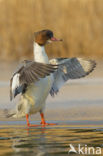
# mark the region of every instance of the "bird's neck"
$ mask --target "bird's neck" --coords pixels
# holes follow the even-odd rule
[[[34,53],[34,60],[37,62],[45,63],[49,63],[48,57],[45,51],[45,47],[44,46],[40,46],[40,45],[34,42],[34,51],[33,49]]]

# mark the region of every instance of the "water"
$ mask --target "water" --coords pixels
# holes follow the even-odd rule
[[[41,127],[31,128],[27,128],[27,127],[23,125],[19,125],[13,124],[15,125],[9,125],[1,126],[0,129],[0,155],[7,156],[24,156],[22,155],[29,156],[65,156],[63,155],[67,156],[71,154],[67,152],[70,150],[70,144],[71,144],[77,149],[78,144],[81,144],[82,147],[86,147],[84,146],[87,145],[87,147],[94,147],[95,150],[97,148],[95,147],[100,147],[102,152],[103,152],[102,148],[103,146],[103,130],[102,128],[98,128],[98,129],[94,127],[90,128],[86,128],[89,126],[83,128],[83,126],[69,126],[69,124],[62,124],[58,123],[61,125],[53,126]]]

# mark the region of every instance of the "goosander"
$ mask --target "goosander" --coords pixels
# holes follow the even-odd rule
[[[26,60],[24,61],[22,66],[14,73],[10,81],[10,98],[11,100],[16,96],[21,93],[19,102],[17,105],[16,110],[14,113],[8,114],[8,117],[13,117],[17,118],[26,116],[27,126],[29,127],[38,126],[30,124],[29,120],[29,116],[38,112],[40,112],[41,118],[41,123],[43,126],[48,125],[54,125],[54,123],[47,123],[45,120],[44,115],[44,111],[46,100],[49,94],[52,96],[56,95],[59,90],[64,84],[67,80],[71,79],[75,79],[79,78],[84,77],[94,70],[93,69],[96,65],[95,61],[81,58],[75,58],[77,57],[71,58],[56,58],[49,60],[45,50],[45,45],[48,43],[59,41],[63,41],[60,39],[55,38],[52,31],[50,30],[44,30],[34,33],[34,61],[30,61]]]

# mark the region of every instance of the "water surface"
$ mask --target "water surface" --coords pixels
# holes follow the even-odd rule
[[[36,156],[57,156],[61,155],[61,156],[65,155],[69,155],[68,152],[70,150],[70,146],[68,145],[72,144],[76,149],[79,143],[81,146],[85,146],[86,145],[89,147],[93,146],[94,148],[99,147],[101,147],[102,150],[103,142],[103,129],[102,127],[100,128],[91,127],[87,128],[88,126],[85,127],[77,125],[79,126],[76,127],[76,125],[74,126],[65,125],[61,124],[56,126],[40,127],[32,128],[28,129],[25,125],[14,125],[10,124],[12,125],[7,125],[3,126],[3,124],[0,128],[0,154],[4,156],[19,156],[23,155],[27,156],[31,155]]]

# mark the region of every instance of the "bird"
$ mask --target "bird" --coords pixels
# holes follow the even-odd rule
[[[17,102],[15,112],[12,113],[8,113],[7,117],[12,117],[17,118],[26,117],[27,126],[29,127],[33,127],[38,126],[29,122],[29,116],[38,112],[40,113],[41,119],[41,123],[39,123],[43,126],[51,125],[55,125],[55,123],[50,123],[46,122],[44,114],[46,100],[49,94],[53,97],[59,92],[60,88],[64,85],[67,80],[81,78],[86,76],[93,71],[96,66],[96,62],[94,60],[81,58],[77,57],[67,58],[54,58],[49,60],[49,59],[45,50],[45,46],[49,43],[63,41],[62,39],[57,39],[54,35],[53,31],[49,30],[50,29],[45,29],[34,33],[33,51],[34,55],[34,59],[33,61],[29,60],[24,60],[22,63],[21,67],[15,72],[11,78],[10,83],[10,100],[12,100],[19,94],[20,94],[20,98],[18,104]]]

